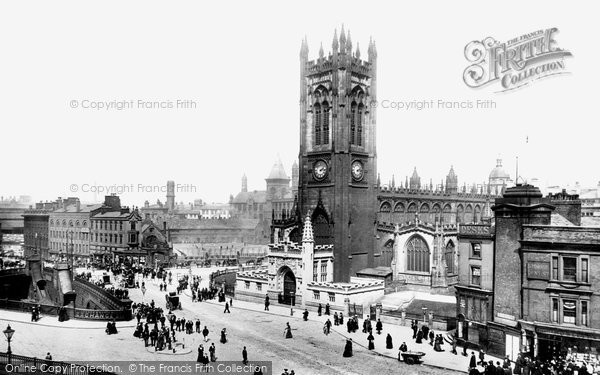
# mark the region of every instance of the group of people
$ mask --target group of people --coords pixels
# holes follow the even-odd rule
[[[212,343],[209,348],[207,353],[206,353],[202,344],[199,345],[198,350],[197,362],[204,364],[208,364],[210,362],[215,362],[217,358],[216,355],[216,348],[214,343]]]
[[[118,333],[118,331],[116,327],[116,322],[113,318],[113,320],[108,322],[107,325],[105,332],[109,335]]]

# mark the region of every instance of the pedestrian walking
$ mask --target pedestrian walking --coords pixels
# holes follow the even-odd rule
[[[308,320],[308,317],[309,313],[307,309],[305,309],[305,311],[303,313],[303,320],[306,321]]]
[[[224,313],[230,313],[229,306],[230,305],[226,302],[225,304],[225,308]]]
[[[245,366],[248,362],[248,356],[246,346],[244,346],[243,348],[242,355],[243,363]]]
[[[339,324],[342,325],[344,324],[343,313],[340,312],[339,317]]]
[[[335,313],[334,311],[334,317],[333,315],[334,321],[334,325],[337,326],[339,325],[339,318],[336,311]]]
[[[317,310],[318,316],[320,316],[322,315],[322,306],[319,302],[318,308],[318,312]]]
[[[204,359],[204,349],[202,344],[200,344],[198,348],[198,351],[197,362],[202,363],[203,363]]]
[[[374,348],[374,337],[371,332],[370,332],[367,338],[368,342],[368,348],[369,350],[373,350]]]
[[[470,358],[469,368],[476,368],[477,366],[477,360],[473,351]]]
[[[386,339],[386,349],[393,349],[392,337],[388,332]]]
[[[330,306],[328,302],[325,307],[325,315],[330,315]]]
[[[352,339],[347,339],[343,354],[343,357],[351,357],[353,356],[352,347]]]
[[[264,309],[265,311],[269,311],[269,304],[270,306],[269,297],[270,296],[266,295],[264,305],[265,306]]]
[[[214,344],[213,342],[209,349],[210,357],[210,361],[212,362],[216,362],[216,349]]]
[[[223,345],[224,344],[227,342],[226,334],[226,330],[224,327],[221,332],[221,336],[220,341]]]
[[[382,328],[382,323],[379,318],[376,324],[376,330],[378,335],[381,334]]]
[[[291,327],[288,321],[286,324],[286,327],[284,333],[286,339],[294,337],[292,335],[291,329]]]
[[[331,328],[331,324],[332,324],[330,320],[331,319],[327,319],[327,321],[325,323],[325,334],[328,335],[329,335]]]
[[[207,337],[209,333],[209,331],[207,327],[208,326],[205,326],[202,332],[204,339],[205,343],[207,341]]]

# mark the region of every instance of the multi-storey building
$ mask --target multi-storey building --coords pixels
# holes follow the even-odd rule
[[[477,345],[484,346],[487,335],[487,321],[492,318],[494,276],[494,236],[495,230],[493,222],[482,224],[461,224],[458,236],[458,281],[455,286],[457,305],[456,304],[458,326],[457,331],[457,337],[461,340]]]
[[[49,256],[50,260],[56,260],[62,257],[66,257],[73,256],[76,261],[87,261],[90,257],[90,224],[91,212],[101,205],[82,205],[78,198],[71,197],[66,199],[62,200],[61,207],[50,213],[48,230],[49,236]]]
[[[91,251],[96,259],[104,263],[111,262],[132,264],[136,263],[145,262],[146,254],[140,248],[141,218],[137,210],[132,211],[127,207],[122,207],[118,196],[117,195],[106,196],[104,204],[94,210],[91,215],[91,230],[90,243]]]
[[[24,254],[26,258],[32,255],[40,255],[44,259],[49,259],[49,223],[50,213],[58,208],[61,204],[60,200],[53,202],[42,202],[36,203],[35,208],[32,207],[23,213],[24,221]]]

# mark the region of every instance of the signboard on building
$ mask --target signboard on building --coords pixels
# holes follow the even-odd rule
[[[542,261],[531,261],[527,263],[527,276],[529,279],[550,280],[550,263]]]

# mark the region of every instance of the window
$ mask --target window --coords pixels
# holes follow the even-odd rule
[[[318,291],[313,291],[313,299],[316,300],[320,300],[320,292]]]
[[[588,326],[588,302],[586,301],[582,301],[581,304],[581,325],[586,326]]]
[[[472,266],[471,269],[471,284],[474,285],[481,285],[481,268],[478,266]]]
[[[577,271],[577,258],[569,257],[563,257],[563,280],[567,281],[571,281],[575,282],[576,281]]]
[[[430,252],[428,247],[425,241],[422,237],[418,236],[413,236],[408,242],[406,246],[407,248],[407,271],[427,272],[431,271],[430,270]]]
[[[350,142],[351,144],[355,144],[356,124],[356,115],[357,107],[356,102],[352,102],[351,106],[350,129]]]
[[[121,222],[123,221],[119,222],[119,230],[122,231],[123,229],[123,222]]]
[[[552,278],[553,280],[557,280],[559,278],[558,271],[558,256],[553,256],[552,259]]]
[[[249,281],[245,281],[245,289],[250,289],[250,283]]]
[[[314,107],[314,113],[315,133],[315,145],[320,145],[321,143],[321,106],[317,103]]]
[[[445,250],[445,254],[446,270],[447,274],[453,274],[455,273],[454,260],[454,250],[455,248],[453,242],[450,241],[447,245]]]
[[[328,293],[329,297],[329,302],[335,302],[335,293]]]
[[[579,281],[586,283],[588,282],[588,259],[586,258],[582,258],[581,261],[581,280]]]
[[[576,301],[572,300],[563,300],[563,323],[574,324],[575,324],[576,320]]]
[[[328,103],[324,101],[323,106],[323,118],[322,125],[323,123],[322,132],[322,144],[326,145],[329,144],[329,112]]]
[[[357,119],[356,124],[357,122],[357,136],[356,143],[358,146],[362,146],[362,135],[363,131],[362,116],[363,110],[364,108],[362,104],[358,107]]]
[[[321,263],[321,272],[322,274],[326,274],[327,272],[327,264],[325,263]]]
[[[326,273],[322,273],[321,276],[321,282],[326,282],[327,280],[327,275]]]
[[[258,291],[262,291],[262,283],[257,283],[256,286],[257,284],[257,289]]]
[[[551,321],[556,323],[557,321],[558,323],[558,309],[559,305],[558,298],[552,298],[552,312]]]
[[[474,258],[481,258],[481,244],[479,243],[472,243],[471,246],[471,257]]]

